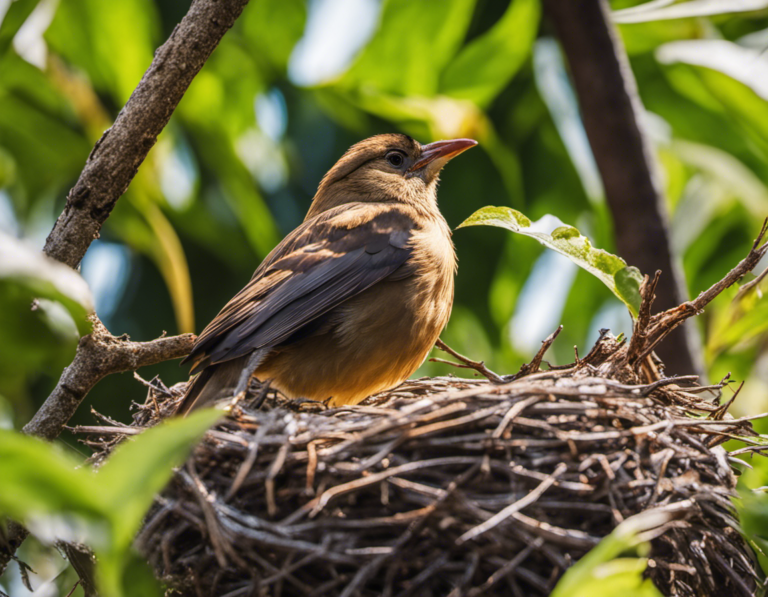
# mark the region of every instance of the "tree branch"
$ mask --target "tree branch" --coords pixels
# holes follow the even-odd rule
[[[75,186],[68,194],[66,206],[45,242],[44,253],[76,269],[93,240],[98,237],[101,227],[110,214],[118,199],[125,191],[195,76],[200,70],[225,33],[233,24],[249,0],[195,0],[187,13],[166,42],[156,51],[154,59],[125,106],[118,115],[114,123],[95,145]]]
[[[93,332],[80,340],[74,360],[64,371],[55,389],[30,421],[23,429],[24,433],[52,441],[59,435],[89,391],[104,377],[111,374],[130,371],[187,355],[191,350],[195,336],[191,333],[172,337],[163,337],[147,342],[134,342],[124,337],[113,337],[95,316],[92,316]]]
[[[682,270],[672,253],[664,198],[658,180],[656,163],[640,122],[644,110],[637,93],[636,83],[621,41],[610,20],[610,10],[606,0],[543,0],[545,11],[556,32],[568,61],[586,132],[603,181],[607,201],[612,212],[617,249],[622,257],[645,273],[664,271],[656,289],[658,307],[664,310],[672,308],[686,301],[687,293]],[[678,373],[704,373],[700,345],[695,329],[674,331],[657,351],[669,370]]]
[[[226,32],[240,15],[249,0],[194,0],[188,12],[166,42],[156,51],[153,61],[114,123],[95,145],[76,184],[68,194],[66,205],[45,243],[44,254],[73,268],[77,267],[120,197],[126,190],[195,76],[203,66]],[[55,389],[23,431],[28,434],[51,440],[57,437],[92,387],[105,376],[185,356],[191,349],[195,337],[191,334],[139,343],[112,336],[94,314],[92,318],[93,332],[81,339],[73,362],[64,371]],[[29,532],[24,527],[11,521],[0,545],[0,576]]]

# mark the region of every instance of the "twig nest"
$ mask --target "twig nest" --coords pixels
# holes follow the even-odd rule
[[[730,434],[753,435],[749,422],[726,419],[717,402],[704,400],[701,387],[649,374],[650,360],[637,373],[622,360],[625,346],[605,336],[588,357],[567,368],[531,373],[503,384],[453,378],[425,379],[411,382],[356,407],[329,410],[316,403],[294,404],[271,393],[260,411],[242,405],[208,434],[149,513],[137,544],[157,571],[179,594],[192,596],[335,595],[548,595],[563,572],[625,518],[652,508],[669,512],[671,520],[653,541],[648,573],[664,595],[753,595],[757,570],[751,551],[739,534],[731,501],[736,480],[720,443]],[[152,424],[164,408],[171,408],[178,393],[155,388],[135,419],[140,427]]]

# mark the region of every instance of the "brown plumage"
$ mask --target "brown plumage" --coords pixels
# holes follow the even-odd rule
[[[180,414],[243,391],[252,373],[290,397],[329,400],[331,405],[354,404],[376,392],[391,388],[408,378],[425,359],[448,320],[452,305],[456,260],[449,227],[438,209],[436,195],[439,172],[447,161],[477,143],[463,138],[423,145],[403,134],[389,134],[372,137],[351,147],[322,180],[304,222],[292,232],[265,258],[247,285],[222,310],[197,339],[192,352],[184,361],[193,363],[191,372],[200,374],[191,382],[179,409]]]

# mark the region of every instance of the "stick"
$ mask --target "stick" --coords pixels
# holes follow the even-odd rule
[[[458,353],[445,344],[440,338],[434,343],[437,348],[446,352],[462,362],[458,363],[441,359],[433,358],[429,361],[447,364],[460,368],[466,368],[475,370],[492,382],[497,384],[504,383],[506,379],[492,371],[486,367],[483,361],[475,361]]]

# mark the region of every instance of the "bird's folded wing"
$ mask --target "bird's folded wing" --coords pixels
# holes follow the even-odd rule
[[[207,366],[239,357],[260,348],[278,345],[313,320],[390,275],[407,263],[412,252],[408,242],[415,222],[408,210],[382,206],[352,204],[331,210],[305,223],[289,235],[265,260],[247,286],[232,299],[197,339],[194,349],[187,359],[193,361],[193,373]]]

